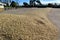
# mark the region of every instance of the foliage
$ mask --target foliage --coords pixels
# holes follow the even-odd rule
[[[10,6],[15,7],[17,6],[17,3],[14,1],[12,1]]]
[[[6,6],[9,7],[9,5],[10,4],[6,3]]]
[[[48,3],[48,7],[53,7],[53,4],[52,3]]]
[[[24,2],[23,3],[24,6],[28,6],[28,3]]]

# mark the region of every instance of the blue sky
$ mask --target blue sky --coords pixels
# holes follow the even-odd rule
[[[50,3],[60,3],[60,0],[41,0],[42,5],[43,4]],[[22,3],[25,2],[29,3],[29,0],[13,0],[19,3],[20,5],[24,4]]]

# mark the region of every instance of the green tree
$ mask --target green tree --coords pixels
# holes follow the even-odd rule
[[[53,7],[53,4],[52,3],[48,3],[48,7]]]
[[[15,7],[17,6],[17,3],[14,1],[12,1],[10,6]]]
[[[35,6],[37,2],[39,5],[42,5],[40,1],[41,0],[30,0],[30,4],[31,6]]]
[[[42,5],[40,1],[41,0],[36,0],[37,3],[39,3],[39,5]]]
[[[9,7],[9,5],[10,4],[6,3],[6,6]]]
[[[24,6],[28,6],[28,3],[24,2],[23,3]]]

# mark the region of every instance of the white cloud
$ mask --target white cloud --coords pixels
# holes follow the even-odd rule
[[[60,3],[60,0],[41,0],[41,1],[43,4],[50,3]]]
[[[56,0],[57,3],[60,3],[60,0]]]

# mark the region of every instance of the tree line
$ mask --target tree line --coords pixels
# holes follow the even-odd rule
[[[60,8],[60,3],[58,6],[57,3],[53,4],[51,3],[47,3],[49,4],[43,5],[40,1],[34,0],[32,3],[31,0],[30,1],[30,4],[26,3],[28,2],[23,2],[23,4],[24,5],[20,6],[19,3],[17,3],[14,1],[11,2],[10,7],[43,7],[45,8],[46,7],[58,8]],[[39,3],[37,4],[33,2],[35,2]],[[8,7],[8,4],[7,5]]]

